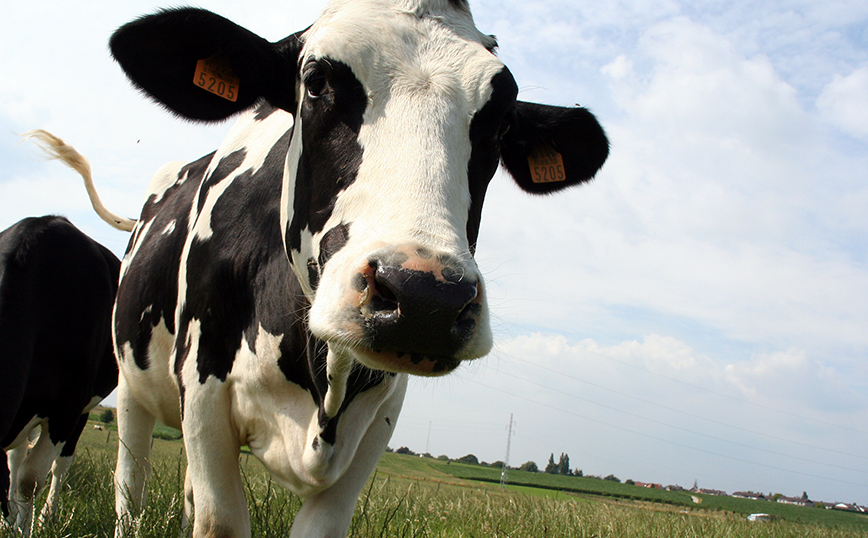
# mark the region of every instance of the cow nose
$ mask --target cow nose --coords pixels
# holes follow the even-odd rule
[[[391,263],[389,259],[375,259],[369,261],[369,267],[374,270],[367,280],[369,301],[363,306],[366,322],[365,331],[371,340],[373,349],[446,357],[452,357],[471,337],[475,329],[479,305],[479,282],[450,265],[437,262],[427,265],[411,258],[400,265]]]

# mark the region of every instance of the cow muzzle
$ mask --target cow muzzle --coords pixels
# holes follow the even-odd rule
[[[453,255],[435,253],[429,249],[414,245],[402,245],[395,247],[385,247],[371,252],[351,265],[349,285],[343,294],[342,317],[343,333],[349,337],[345,341],[356,345],[343,344],[356,359],[367,366],[383,370],[421,375],[440,375],[455,369],[462,361],[480,357],[488,352],[490,343],[482,282],[473,262],[469,263]]]

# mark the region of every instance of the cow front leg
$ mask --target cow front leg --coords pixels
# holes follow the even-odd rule
[[[118,457],[114,480],[115,488],[115,508],[117,519],[115,537],[119,538],[134,534],[133,525],[136,517],[144,506],[146,499],[145,486],[151,471],[150,452],[152,435],[156,420],[134,397],[124,376],[120,375],[118,386],[118,434],[119,438]]]
[[[406,389],[407,379],[405,375],[400,375],[395,378],[392,393],[375,412],[375,416],[356,449],[355,456],[345,473],[331,486],[325,490],[306,498],[293,522],[290,538],[346,538],[358,498],[368,479],[374,470],[390,439],[400,413]]]
[[[195,504],[193,516],[193,538],[246,538],[250,536],[250,521],[239,466],[240,445],[237,431],[232,423],[229,392],[226,384],[210,376],[203,385],[197,379],[190,385],[185,385],[183,427],[188,463],[188,479]]]

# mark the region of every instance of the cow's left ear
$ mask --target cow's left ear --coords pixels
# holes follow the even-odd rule
[[[594,116],[587,109],[579,107],[573,108],[558,107],[517,101],[515,112],[508,120],[509,129],[501,138],[501,159],[504,166],[523,190],[536,194],[550,193],[591,180],[605,161],[609,152],[608,140],[604,131]]]
[[[114,33],[110,41],[111,52],[134,85],[174,113],[188,119],[200,121],[219,121],[248,108],[262,98],[274,105],[292,113],[296,111],[296,74],[297,57],[302,47],[298,33],[277,43],[272,43],[224,18],[206,10],[191,8],[181,8],[161,11],[138,19],[123,26]]]

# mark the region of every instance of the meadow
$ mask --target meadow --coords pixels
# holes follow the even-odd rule
[[[741,538],[754,537],[847,538],[868,536],[868,518],[861,515],[782,505],[767,502],[703,496],[701,505],[693,502],[689,494],[665,492],[599,480],[510,471],[511,485],[503,489],[496,483],[500,470],[421,457],[387,453],[363,492],[354,515],[350,536],[359,538],[414,537],[498,537],[505,538],[576,537],[675,538],[682,537]],[[34,538],[112,537],[114,524],[112,479],[117,437],[114,431],[96,431],[89,426],[81,438],[77,460],[70,472],[61,501],[60,513],[53,525],[34,530]],[[164,432],[169,439],[155,439],[153,447],[154,472],[149,488],[148,507],[138,525],[136,537],[178,537],[181,533],[185,459],[181,440],[171,440],[171,432]],[[301,500],[273,482],[256,459],[242,454],[241,461],[248,497],[253,535],[259,537],[287,536]],[[749,523],[744,514],[760,511],[777,514],[776,522]],[[16,536],[4,528],[0,533],[1,538]]]

